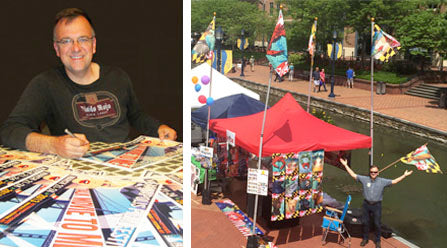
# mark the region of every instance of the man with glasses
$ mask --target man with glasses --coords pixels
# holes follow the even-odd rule
[[[166,125],[161,124],[141,111],[129,76],[121,69],[92,62],[93,56],[96,51],[96,38],[91,20],[85,12],[76,8],[69,8],[61,11],[56,15],[53,33],[53,46],[63,65],[40,74],[31,81],[23,93],[19,101],[1,128],[0,132],[2,144],[13,148],[26,149],[32,151],[57,154],[69,158],[75,158],[83,156],[89,148],[89,141],[116,142],[125,142],[128,138],[130,124],[143,134],[173,140],[177,137],[175,130]],[[41,126],[42,122],[47,125],[51,135],[45,135],[41,133]],[[65,130],[71,130],[74,135]]]
[[[362,207],[363,235],[363,239],[359,246],[365,246],[368,242],[370,215],[372,212],[375,229],[375,243],[377,248],[381,247],[380,241],[381,233],[381,220],[383,192],[385,187],[387,187],[396,184],[401,181],[406,177],[412,174],[414,172],[412,171],[405,170],[404,174],[401,176],[392,180],[378,177],[379,173],[379,169],[376,165],[371,166],[369,170],[370,172],[369,176],[357,175],[348,165],[345,159],[341,158],[340,161],[344,166],[347,171],[351,177],[363,184],[363,191],[364,201]]]

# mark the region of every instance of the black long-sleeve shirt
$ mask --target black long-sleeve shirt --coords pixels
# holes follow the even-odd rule
[[[32,132],[40,132],[40,127],[43,122],[48,126],[51,135],[64,135],[64,129],[68,128],[72,132],[85,134],[88,140],[92,142],[98,141],[107,142],[125,142],[128,138],[130,125],[143,134],[151,136],[158,136],[157,131],[160,123],[143,112],[139,105],[129,76],[121,69],[114,67],[100,65],[100,78],[90,85],[80,85],[70,80],[62,66],[42,73],[32,79],[9,116],[0,129],[0,136],[2,144],[13,148],[26,149],[25,142],[26,136]]]

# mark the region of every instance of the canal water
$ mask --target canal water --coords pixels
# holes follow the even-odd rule
[[[418,171],[414,166],[405,164],[400,162],[384,171],[379,176],[386,178],[393,179],[401,176],[406,169],[413,170],[413,174],[397,184],[385,189],[382,206],[382,222],[393,229],[396,234],[421,247],[446,247],[447,236],[447,146],[430,140],[393,129],[374,125],[374,164],[382,168],[426,143],[430,151],[445,174],[429,174],[424,171]],[[344,202],[349,193],[352,197],[351,208],[360,208],[363,200],[361,184],[355,181],[344,171],[333,166],[325,164],[322,190],[339,201]],[[328,114],[333,118],[335,125],[355,132],[364,134],[369,136],[370,123],[329,112]],[[368,175],[369,167],[368,149],[352,150],[351,164],[352,168],[357,174]],[[279,100],[273,98],[270,107]]]

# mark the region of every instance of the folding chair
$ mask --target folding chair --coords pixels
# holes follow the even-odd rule
[[[326,206],[326,213],[323,219],[322,227],[323,229],[323,238],[322,236],[323,245],[327,243],[326,240],[327,234],[330,232],[338,234],[338,244],[340,241],[340,237],[342,237],[344,243],[349,237],[348,243],[348,247],[350,247],[351,241],[351,237],[344,224],[343,223],[345,216],[350,204],[351,200],[351,196],[349,194],[345,203],[343,211],[338,209]],[[341,216],[338,215],[341,214]]]

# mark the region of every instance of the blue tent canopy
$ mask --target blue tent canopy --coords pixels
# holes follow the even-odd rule
[[[229,96],[217,100],[211,105],[210,110],[210,119],[216,119],[229,118],[249,115],[263,111],[265,107],[264,103],[263,103],[244,94],[237,94]],[[202,128],[206,129],[207,120],[208,116],[208,107],[209,106],[205,105],[200,108],[196,110],[191,113],[191,120]]]

